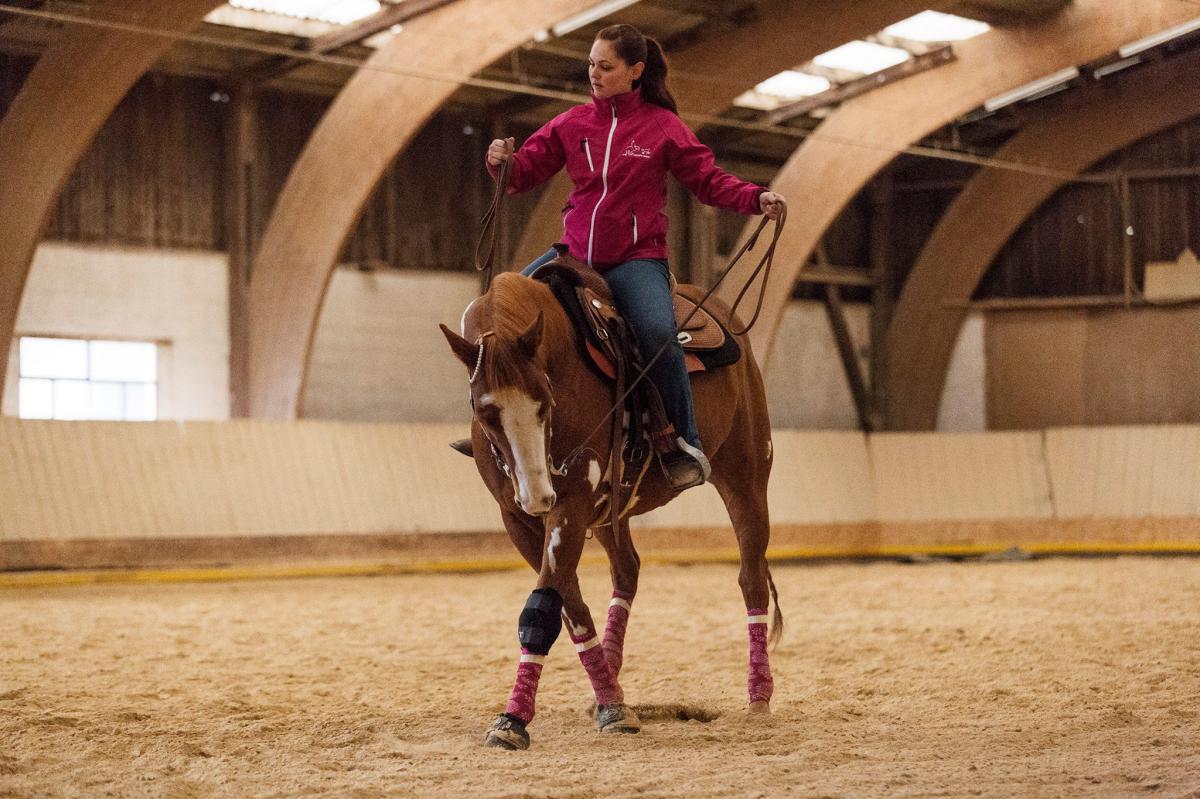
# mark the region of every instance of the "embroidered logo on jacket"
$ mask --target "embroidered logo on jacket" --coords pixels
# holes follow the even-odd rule
[[[649,149],[641,147],[635,141],[631,141],[622,154],[623,157],[627,156],[645,158],[652,158],[652,151]]]

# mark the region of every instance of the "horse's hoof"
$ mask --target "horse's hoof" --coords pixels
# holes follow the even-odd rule
[[[749,704],[748,713],[752,715],[766,715],[770,714],[770,707],[768,701],[758,700],[760,701],[754,701]]]
[[[489,728],[485,736],[484,742],[485,746],[510,750],[528,750],[530,745],[530,739],[524,722],[517,718],[506,714],[500,714]]]
[[[630,734],[640,732],[641,727],[640,722],[632,708],[622,703],[598,706],[595,717],[598,731],[602,733],[623,733]]]

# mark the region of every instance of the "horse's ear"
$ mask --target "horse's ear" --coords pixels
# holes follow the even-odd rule
[[[472,369],[475,365],[478,348],[461,336],[448,328],[443,324],[438,324],[456,357],[466,365],[468,369]]]
[[[544,313],[539,310],[537,316],[527,329],[519,336],[517,342],[520,348],[521,352],[531,359],[535,357],[539,345],[542,337],[544,322]]]

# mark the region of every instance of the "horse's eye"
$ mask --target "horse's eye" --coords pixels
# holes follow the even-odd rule
[[[488,404],[476,409],[476,416],[484,425],[496,425],[499,423],[500,411],[495,405]]]

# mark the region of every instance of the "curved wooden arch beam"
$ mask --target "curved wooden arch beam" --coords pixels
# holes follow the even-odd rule
[[[561,19],[595,4],[596,0],[544,0],[534,3],[505,3],[494,0],[459,0],[414,20],[367,61],[346,84],[317,127],[291,171],[274,209],[253,267],[248,304],[250,330],[249,363],[249,409],[253,417],[288,419],[298,416],[309,354],[325,291],[343,244],[380,177],[397,155],[466,78]]]
[[[759,322],[750,335],[759,360],[765,363],[798,273],[839,213],[896,154],[996,95],[1062,69],[1099,58],[1122,45],[1197,16],[1196,6],[1186,0],[1077,0],[1051,21],[1012,29],[998,29],[955,46],[958,60],[843,103],[794,153],[771,186],[791,199],[790,224],[778,247],[775,268]],[[741,271],[729,276],[719,292],[726,301],[735,295],[747,272]]]
[[[886,338],[889,367],[888,405],[889,429],[934,430],[947,371],[966,310],[948,307],[948,303],[969,301],[997,254],[1028,217],[1065,184],[1066,180],[985,169],[971,180],[948,209],[924,247],[905,284]],[[1192,53],[1151,66],[1092,88],[1083,106],[1067,109],[1021,130],[996,156],[1076,174],[1145,137],[1200,115],[1200,102],[1191,79],[1200,67],[1200,53]]]
[[[5,207],[0,213],[0,354],[0,385],[3,385],[19,305],[34,254],[59,195],[75,167],[106,120],[132,86],[174,42],[170,37],[81,25],[64,29],[42,54],[0,124],[0,179]],[[92,12],[97,19],[123,22],[168,32],[188,32],[210,11],[221,4],[213,0],[126,0],[98,4]]]
[[[771,76],[808,61],[823,52],[869,34],[926,9],[953,6],[951,1],[890,0],[848,4],[841,0],[771,0],[761,3],[757,20],[703,40],[693,46],[670,55],[671,85],[681,113],[716,114],[730,106],[736,97]],[[560,208],[572,185],[564,172],[550,181],[524,228],[513,258],[514,267],[530,262],[561,236],[562,228]]]

